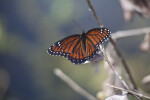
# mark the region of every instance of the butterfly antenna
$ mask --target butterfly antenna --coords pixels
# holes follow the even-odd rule
[[[73,19],[74,25],[75,23],[78,27],[79,28],[84,32],[85,32],[83,28]]]

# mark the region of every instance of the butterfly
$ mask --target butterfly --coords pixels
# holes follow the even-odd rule
[[[100,51],[99,45],[101,44],[109,38],[111,34],[111,31],[109,29],[105,28],[94,28],[85,33],[84,31],[82,34],[77,34],[69,36],[63,39],[58,41],[49,48],[47,52],[51,55],[60,56],[62,56],[66,58],[70,61],[75,64],[81,64],[87,62],[85,61],[90,61],[90,59],[92,59],[97,53],[98,52]]]

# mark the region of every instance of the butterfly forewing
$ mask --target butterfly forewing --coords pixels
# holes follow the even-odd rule
[[[111,33],[109,29],[105,28],[95,28],[91,30],[90,30],[86,33],[88,38],[91,40],[93,40],[91,41],[95,44],[93,45],[98,45],[98,44],[103,42],[103,41],[107,40],[108,36],[109,38]]]

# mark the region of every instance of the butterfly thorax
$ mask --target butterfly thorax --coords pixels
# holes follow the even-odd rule
[[[82,39],[86,39],[86,33],[83,32],[81,36]]]
[[[83,43],[83,47],[86,54],[86,33],[83,32],[81,36],[82,41]]]

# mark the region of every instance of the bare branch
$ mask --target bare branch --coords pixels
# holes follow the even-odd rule
[[[132,29],[131,30],[119,31],[112,34],[112,38],[114,39],[118,39],[132,36],[145,34],[150,32],[150,27],[146,27],[146,28]]]
[[[128,66],[125,60],[117,48],[116,43],[112,40],[114,39],[110,38],[111,43],[113,46],[117,54],[121,61],[124,66],[124,68],[127,74],[127,78],[129,78],[132,84],[133,89],[137,89],[137,87],[134,81]]]
[[[117,47],[113,39],[110,37],[110,41],[114,48],[119,58],[120,58],[123,65],[127,74],[128,74],[128,77],[132,83],[132,84],[135,90],[136,89],[137,89],[136,85],[131,74],[129,69],[125,60],[122,56],[118,49],[117,48]],[[105,60],[109,65],[113,71],[114,71],[117,76],[120,76],[119,79],[121,80],[122,84],[124,84],[127,89],[130,89],[123,79],[122,78],[118,73],[115,72],[117,71],[115,71],[113,66],[109,59],[108,58],[105,52],[103,52],[105,56]],[[96,12],[93,7],[90,1],[91,0],[86,0],[86,1],[88,5],[91,10],[91,11],[93,14],[93,15],[99,24],[100,26],[104,27],[104,26],[101,22],[99,17],[97,16]],[[140,97],[139,99],[136,95],[135,97],[140,100]]]
[[[101,49],[104,55],[105,60],[109,65],[110,67],[116,75],[120,80],[125,87],[125,88],[130,90],[130,88],[129,87],[123,79],[115,69],[112,64],[108,58],[108,57],[105,52],[104,50],[105,49],[100,46]]]
[[[101,21],[99,17],[97,16],[96,12],[93,7],[90,1],[91,0],[86,0],[87,3],[90,9],[90,10],[93,14],[93,15],[97,21],[100,26],[100,27],[104,27],[104,26]]]
[[[58,69],[54,69],[54,74],[61,79],[67,84],[75,91],[81,95],[89,100],[97,100],[96,97],[95,97],[82,88],[76,83],[71,79],[64,73],[59,69],[57,68]]]
[[[150,27],[145,28],[137,29],[136,29],[124,31],[119,31],[113,34],[111,40],[110,38],[111,43],[114,47],[114,48],[122,63],[123,64],[126,71],[128,73],[127,76],[130,80],[132,84],[134,90],[135,88],[137,91],[137,87],[132,76],[128,66],[125,60],[117,48],[116,44],[115,43],[112,39],[112,38],[115,39],[127,37],[132,36],[138,35],[145,34],[149,32],[150,32]]]
[[[105,58],[105,60],[109,65],[113,71],[114,71],[117,76],[119,76],[119,78],[121,81],[123,83],[127,89],[129,89],[128,85],[124,82],[126,81],[122,81],[123,80],[120,75],[116,72],[112,64],[108,58],[105,52],[103,51]],[[93,14],[93,15],[97,21],[100,25],[100,26],[103,25],[100,20],[96,13],[96,12],[93,7],[90,1],[91,0],[86,0],[87,3]],[[114,41],[112,41],[114,40],[110,38],[110,40],[115,49],[117,53],[118,54],[120,55],[118,55],[122,60],[123,58],[118,50]],[[124,64],[123,62],[126,62],[124,61],[121,62]]]
[[[110,37],[110,41],[113,46],[115,50],[123,65],[125,70],[128,75],[128,77],[132,83],[134,89],[137,89],[137,87],[134,81],[128,66],[127,65],[126,61],[125,60],[122,56],[118,49],[117,48],[115,41]],[[93,15],[99,24],[99,25],[104,27],[100,20],[101,19],[97,16],[96,12],[93,7],[90,1],[91,0],[86,0],[86,1],[88,5],[91,10],[91,11],[93,14]],[[111,61],[107,60],[108,62],[108,63]],[[106,54],[106,56],[107,56],[107,55]],[[111,64],[111,65],[112,65],[113,64]],[[124,83],[124,85],[125,85],[125,84]],[[109,64],[109,65],[110,65],[110,64]]]
[[[140,93],[139,93],[129,90],[122,88],[114,86],[109,84],[104,84],[110,87],[124,91],[125,91],[134,95],[136,95],[140,97],[143,97],[150,100],[150,97],[144,95]]]

